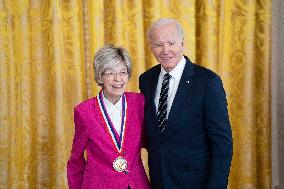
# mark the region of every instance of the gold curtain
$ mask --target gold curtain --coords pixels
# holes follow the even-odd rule
[[[129,91],[138,91],[138,78],[141,73],[156,64],[146,40],[146,30],[153,21],[162,17],[171,17],[180,21],[185,31],[185,53],[195,62],[213,70],[221,75],[227,94],[230,118],[233,131],[234,145],[234,153],[229,182],[229,189],[271,189],[271,162],[270,83],[271,0],[186,0],[182,1],[168,0],[85,0],[0,0],[0,188],[18,188],[22,189],[39,188],[67,188],[66,171],[66,163],[70,153],[73,134],[73,107],[81,101],[95,95],[99,89],[93,81],[92,61],[95,51],[106,43],[110,43],[125,47],[131,54],[133,61],[133,76],[128,87]]]

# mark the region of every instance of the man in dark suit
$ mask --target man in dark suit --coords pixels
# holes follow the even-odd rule
[[[229,174],[232,157],[232,136],[227,107],[227,102],[221,79],[218,75],[207,69],[192,63],[187,57],[183,55],[183,31],[179,23],[173,19],[161,19],[152,24],[148,31],[148,38],[152,52],[159,63],[141,75],[139,79],[139,87],[145,98],[145,117],[148,157],[151,184],[153,189],[223,189],[227,188]]]

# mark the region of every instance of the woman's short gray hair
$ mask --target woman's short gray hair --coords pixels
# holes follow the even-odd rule
[[[105,45],[105,46],[98,50],[95,55],[94,60],[94,78],[98,85],[102,86],[101,80],[103,72],[108,69],[110,69],[116,66],[117,65],[121,62],[123,62],[127,68],[128,76],[130,79],[131,75],[132,67],[132,63],[130,57],[128,53],[125,48],[119,47],[115,47],[112,45]]]
[[[164,18],[160,19],[151,24],[151,25],[147,31],[147,38],[150,43],[152,39],[152,32],[156,29],[162,27],[166,25],[173,24],[175,24],[177,29],[179,39],[182,41],[183,41],[184,37],[184,33],[182,27],[178,21],[174,19],[168,18]]]

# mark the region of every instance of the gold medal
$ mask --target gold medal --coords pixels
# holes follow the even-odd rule
[[[127,161],[123,158],[120,156],[116,158],[113,162],[113,168],[118,172],[128,172],[127,169]]]

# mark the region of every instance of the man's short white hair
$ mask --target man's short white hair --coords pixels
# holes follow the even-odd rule
[[[158,28],[165,26],[165,25],[174,24],[176,25],[176,28],[178,33],[178,37],[182,42],[184,38],[184,33],[182,28],[180,24],[177,20],[169,18],[163,18],[158,20],[153,23],[152,23],[147,32],[147,38],[149,42],[151,42],[152,36],[153,31]]]

